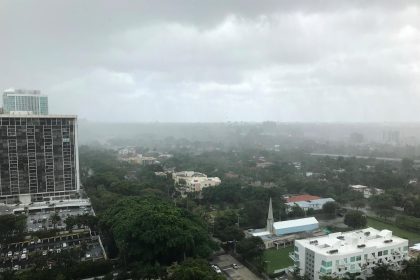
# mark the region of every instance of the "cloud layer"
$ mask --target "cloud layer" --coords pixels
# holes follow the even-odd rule
[[[90,120],[127,122],[150,121],[174,122],[195,121],[328,121],[370,122],[375,121],[420,121],[418,109],[420,102],[420,5],[414,1],[185,1],[45,1],[26,1],[0,0],[0,88],[37,88],[50,95],[50,111],[57,113],[73,113]]]

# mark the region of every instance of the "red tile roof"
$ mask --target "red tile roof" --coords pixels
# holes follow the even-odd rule
[[[306,201],[320,199],[321,197],[309,195],[297,195],[299,196],[294,196],[287,198],[287,202],[295,202]]]

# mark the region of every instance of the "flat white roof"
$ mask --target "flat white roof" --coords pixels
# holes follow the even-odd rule
[[[281,229],[285,229],[293,227],[309,225],[316,224],[318,224],[318,221],[313,217],[308,217],[310,218],[306,218],[291,220],[276,222],[273,225],[273,226],[276,230]]]
[[[386,230],[379,230],[369,227],[369,228],[347,232],[343,232],[332,233],[326,236],[297,240],[295,242],[320,254],[327,255],[332,255],[331,251],[337,251],[333,254],[346,254],[359,253],[363,252],[365,248],[384,248],[394,246],[408,245],[408,240],[396,236],[392,234],[392,231]]]
[[[369,188],[367,186],[361,185],[350,185],[351,188],[356,189],[360,189]]]
[[[0,118],[73,118],[77,119],[77,115],[41,115],[29,114],[31,115],[23,114],[0,114]]]
[[[270,235],[271,233],[267,231],[262,231],[260,232],[255,232],[251,233],[252,235],[252,236],[256,237],[267,236],[265,235]]]

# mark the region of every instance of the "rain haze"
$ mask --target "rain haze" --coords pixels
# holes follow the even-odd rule
[[[420,280],[420,0],[18,0],[0,0],[0,280],[145,279],[182,280]]]
[[[178,1],[79,1],[0,1],[0,89],[19,88],[39,89],[49,96],[51,113],[76,114],[82,119],[104,122],[196,122],[257,121],[304,122],[419,122],[418,105],[420,101],[420,5],[418,1]]]

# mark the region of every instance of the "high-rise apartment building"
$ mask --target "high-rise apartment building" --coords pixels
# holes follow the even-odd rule
[[[3,113],[8,114],[16,112],[27,112],[28,114],[43,115],[48,115],[48,98],[46,95],[42,95],[39,90],[29,90],[15,89],[12,89],[4,91],[3,96]]]
[[[374,268],[380,265],[387,265],[390,269],[397,270],[401,270],[404,261],[408,259],[408,240],[393,235],[391,231],[387,230],[377,230],[373,228],[367,228],[365,229],[342,233],[334,233],[324,236],[299,240],[295,240],[295,247],[294,252],[290,255],[299,271],[302,276],[306,275],[311,279],[318,280],[323,276],[329,276],[341,278],[348,274],[352,274],[357,275],[357,279],[365,279],[371,275]]]
[[[72,197],[79,191],[78,157],[77,138],[77,118],[73,116],[67,116],[19,114],[0,114],[0,201],[7,202],[20,200],[21,202],[64,199]]]

